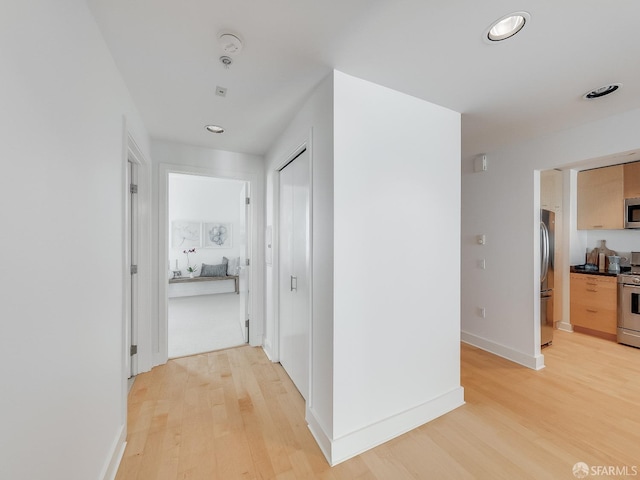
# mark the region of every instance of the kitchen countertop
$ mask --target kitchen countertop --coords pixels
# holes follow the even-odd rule
[[[617,275],[619,274],[606,271],[592,270],[586,270],[576,269],[575,266],[570,266],[570,273],[586,274],[593,275],[606,276],[610,276],[617,277]],[[626,272],[620,272],[623,273],[628,273]]]

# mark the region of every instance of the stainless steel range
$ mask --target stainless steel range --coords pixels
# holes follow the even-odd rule
[[[631,258],[632,270],[628,273],[618,275],[618,298],[617,339],[618,343],[640,347],[640,252],[632,252],[632,260]]]

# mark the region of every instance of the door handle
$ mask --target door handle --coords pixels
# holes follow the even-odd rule
[[[290,291],[297,291],[297,277],[295,276],[290,276]]]

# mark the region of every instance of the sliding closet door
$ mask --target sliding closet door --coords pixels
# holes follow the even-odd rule
[[[308,153],[304,151],[280,172],[279,259],[279,267],[280,277],[279,282],[280,300],[279,304],[280,362],[283,366],[302,395],[306,399],[308,395],[309,375],[310,287],[309,283],[310,275],[310,198],[309,177],[310,171]]]

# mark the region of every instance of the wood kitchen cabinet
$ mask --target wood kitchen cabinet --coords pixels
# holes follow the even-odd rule
[[[624,173],[624,198],[636,198],[640,197],[640,162],[633,162],[624,165],[623,169]]]
[[[558,213],[562,212],[563,182],[563,176],[561,171],[557,170],[540,171],[540,198],[541,208]]]
[[[570,273],[570,315],[571,323],[575,331],[591,334],[611,340],[616,341],[617,313],[617,278],[613,276],[593,275],[578,273]]]
[[[582,171],[578,173],[577,206],[577,228],[581,230],[594,229],[600,229],[611,230],[624,228],[623,214],[624,206],[624,165],[616,165],[608,167]]]

